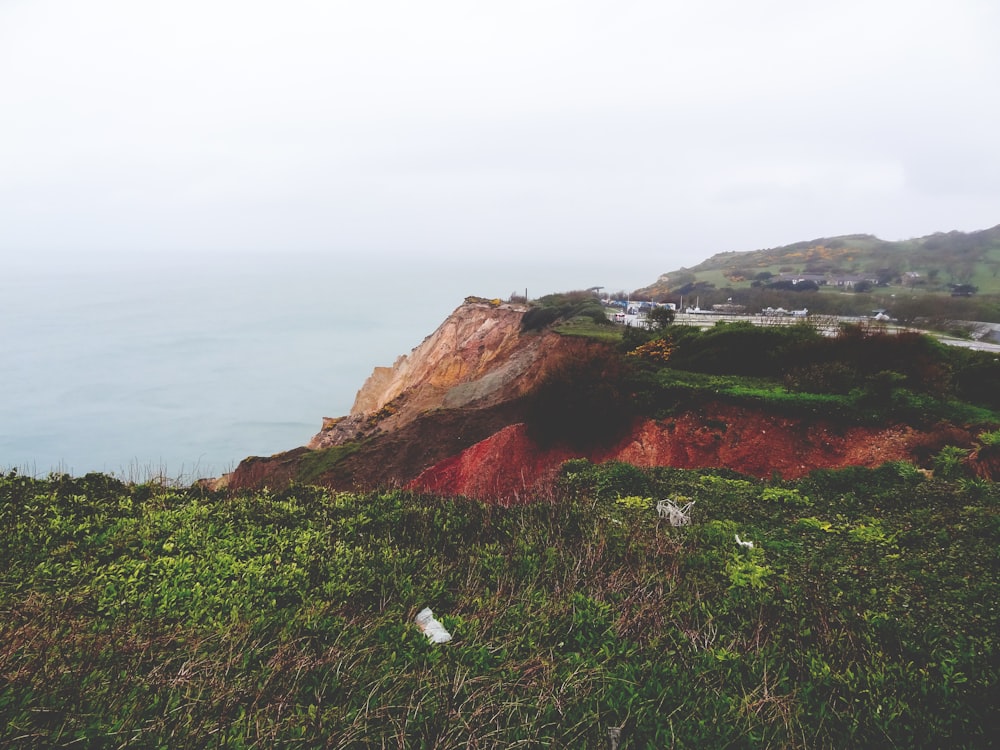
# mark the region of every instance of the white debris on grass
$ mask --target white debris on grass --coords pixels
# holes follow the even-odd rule
[[[415,616],[415,622],[421,630],[428,638],[431,643],[444,643],[450,641],[453,637],[434,616],[431,609],[426,607]]]
[[[661,499],[657,505],[657,511],[660,517],[668,520],[672,526],[685,526],[690,524],[690,510],[696,501],[691,501],[682,506],[678,506],[674,500],[670,499]]]

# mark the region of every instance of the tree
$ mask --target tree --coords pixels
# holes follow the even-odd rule
[[[647,316],[649,327],[653,330],[659,330],[673,324],[675,317],[675,311],[669,307],[661,306],[657,306],[650,311]]]
[[[607,357],[606,352],[594,350],[591,354],[555,367],[528,398],[526,425],[532,438],[545,446],[563,443],[580,450],[614,441],[624,433],[636,415],[638,408],[632,385],[628,377],[629,367],[620,359]]]
[[[866,293],[871,292],[875,285],[869,280],[863,280],[854,284],[853,291],[856,293]]]

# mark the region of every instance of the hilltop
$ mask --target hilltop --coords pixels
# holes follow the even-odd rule
[[[690,268],[681,268],[662,275],[652,284],[635,291],[635,296],[662,299],[721,290],[734,291],[775,287],[778,282],[813,281],[822,292],[874,292],[890,288],[899,293],[952,295],[957,288],[960,294],[1000,295],[1000,230],[999,226],[969,233],[954,231],[901,241],[886,241],[869,234],[856,234],[810,240],[775,248],[719,253]]]

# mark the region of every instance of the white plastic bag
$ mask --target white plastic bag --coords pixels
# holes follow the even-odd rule
[[[444,643],[451,640],[452,636],[434,616],[431,608],[424,608],[415,616],[415,622],[421,630],[428,638],[431,643]]]

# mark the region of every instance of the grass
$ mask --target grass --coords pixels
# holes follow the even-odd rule
[[[793,484],[759,482],[728,472],[657,470],[574,461],[565,467],[559,498],[506,508],[399,492],[343,495],[301,485],[284,492],[228,496],[199,490],[124,484],[110,477],[0,477],[0,743],[7,747],[586,747],[606,747],[609,729],[621,728],[621,747],[988,747],[999,685],[1000,495],[995,485],[966,479],[928,479],[905,463],[869,470],[824,471]],[[694,499],[692,526],[675,529],[656,517],[655,502],[664,496]],[[428,605],[455,638],[448,645],[430,645],[412,621]],[[755,541],[753,550],[736,546],[733,535]]]
[[[303,454],[297,466],[296,480],[304,484],[308,484],[316,481],[325,473],[333,469],[346,457],[356,452],[361,447],[359,443],[354,442],[308,452]]]
[[[881,423],[890,418],[913,424],[931,423],[942,420],[968,424],[994,425],[1000,423],[1000,412],[953,399],[942,399],[897,389],[887,398],[879,400],[863,389],[856,389],[848,394],[819,393],[789,390],[776,380],[733,375],[707,375],[666,368],[655,373],[656,393],[647,396],[651,403],[673,403],[676,399],[687,400],[697,395],[757,406],[781,413],[830,417],[858,423]]]
[[[591,318],[584,316],[579,316],[555,324],[552,328],[556,333],[567,336],[576,336],[594,339],[611,343],[618,343],[622,337],[621,326],[599,323]]]

